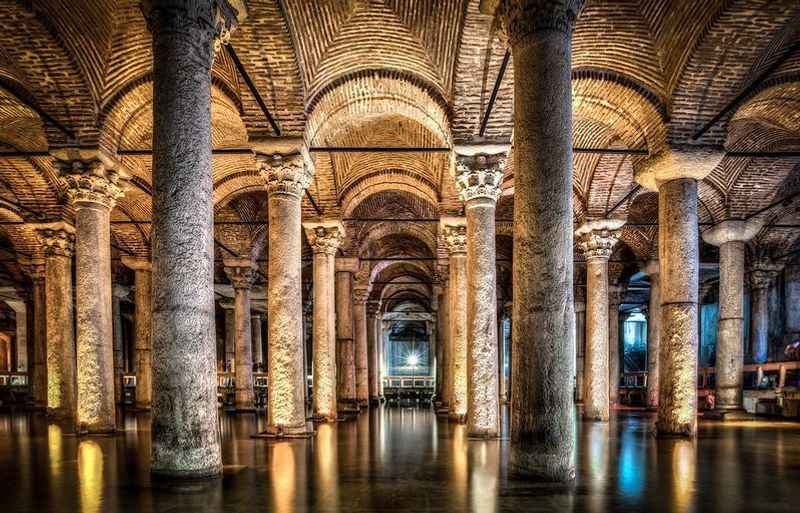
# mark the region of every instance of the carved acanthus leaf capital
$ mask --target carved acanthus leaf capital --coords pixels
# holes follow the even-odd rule
[[[750,276],[751,287],[754,289],[762,289],[769,288],[780,273],[783,267],[781,264],[766,258],[760,258],[752,262]]]
[[[587,261],[598,260],[608,260],[613,252],[613,249],[619,239],[620,229],[625,222],[621,220],[605,219],[602,220],[590,221],[581,226],[575,233],[578,243],[578,247],[584,254]]]
[[[331,256],[335,255],[344,238],[345,232],[343,225],[338,222],[331,222],[327,223],[304,223],[303,225],[308,242],[315,254],[325,254]]]
[[[369,298],[370,292],[370,288],[367,286],[357,286],[352,289],[352,295],[354,304],[361,305],[365,305]]]
[[[74,158],[68,158],[69,152],[56,156],[54,163],[58,169],[61,178],[67,188],[67,194],[70,202],[77,208],[96,206],[102,206],[109,209],[113,209],[117,199],[124,195],[123,188],[127,180],[127,175],[116,168],[116,164],[108,159],[96,156],[86,157],[77,154]]]
[[[270,155],[257,155],[261,170],[261,174],[266,183],[267,190],[269,195],[278,194],[288,195],[300,198],[310,183],[313,174],[306,167],[302,154],[298,153],[287,155],[277,153]]]
[[[440,228],[440,241],[450,254],[461,254],[466,253],[467,243],[466,223],[461,219],[443,219]]]
[[[154,34],[172,32],[180,32],[186,34],[197,34],[198,43],[203,44],[213,42],[213,51],[218,52],[223,44],[227,44],[232,33],[247,14],[233,7],[234,2],[229,0],[176,0],[172,1],[142,0],[142,10],[145,15],[148,27]]]
[[[74,250],[75,234],[75,230],[73,226],[63,222],[57,222],[38,225],[35,229],[40,242],[43,245],[45,256],[57,256],[72,257]]]
[[[501,191],[502,171],[505,165],[505,155],[477,154],[468,156],[461,156],[457,157],[456,174],[456,181],[462,200],[466,202],[476,199],[487,199],[493,202],[498,201]]]
[[[586,0],[488,0],[488,4],[494,3],[497,9],[497,13],[501,19],[506,36],[512,45],[523,41],[533,33],[544,30],[554,30],[570,34],[574,28],[576,20]]]
[[[227,265],[224,268],[225,273],[234,289],[245,289],[249,290],[252,286],[256,276],[256,270],[252,264],[246,265],[235,265],[231,266]]]
[[[39,282],[45,280],[45,273],[46,269],[44,260],[40,258],[20,258],[19,262],[22,272],[34,282]]]

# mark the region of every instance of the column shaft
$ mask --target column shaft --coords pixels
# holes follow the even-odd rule
[[[660,312],[660,273],[650,273],[650,294],[648,310],[647,369],[647,404],[648,409],[657,409],[659,402],[659,380],[660,328],[661,317]]]
[[[609,373],[609,340],[608,336],[609,320],[608,285],[608,269],[607,258],[598,258],[587,261],[586,339],[586,344],[584,358],[584,382],[585,386],[584,397],[584,418],[599,421],[609,421],[609,387],[608,383]]]
[[[720,245],[719,314],[715,371],[716,395],[715,408],[725,410],[743,408],[743,348],[744,310],[743,306],[744,288],[745,241],[730,241]]]
[[[355,345],[353,329],[352,292],[352,273],[338,270],[335,277],[336,319],[337,374],[337,398],[339,411],[358,411],[356,389]]]
[[[237,411],[253,411],[255,407],[252,351],[250,301],[250,288],[241,287],[235,289],[235,322],[236,326],[235,371],[235,405]]]
[[[356,392],[357,401],[360,407],[368,407],[369,403],[368,349],[366,303],[368,295],[368,290],[362,289],[357,289],[354,300],[353,309],[355,360]]]
[[[313,357],[314,361],[313,378],[314,391],[313,396],[313,413],[315,419],[332,422],[336,420],[337,407],[336,338],[335,293],[334,281],[335,271],[334,253],[330,252],[319,251],[314,253],[314,265],[313,336],[314,344]]]
[[[33,313],[34,317],[33,328],[33,341],[34,347],[32,373],[32,395],[37,407],[47,407],[48,380],[47,367],[47,337],[46,332],[47,318],[45,310],[46,301],[44,273],[40,271],[42,276],[32,277],[33,289],[32,293],[33,299]]]
[[[376,315],[377,305],[370,305],[367,317],[367,334],[368,356],[369,399],[370,404],[377,405],[380,401],[379,378],[379,350],[376,323]]]
[[[260,369],[263,365],[264,361],[263,351],[262,328],[262,313],[256,313],[251,316],[252,330],[252,335],[253,357],[255,365]]]
[[[449,403],[450,410],[449,414],[452,419],[459,421],[465,421],[468,408],[468,367],[467,336],[467,296],[466,289],[467,259],[465,253],[451,253],[449,262],[450,304],[450,344],[451,358],[449,363],[452,383],[451,397]]]
[[[505,367],[505,358],[506,360],[505,347],[504,316],[501,312],[497,312],[497,341],[498,347],[497,351],[498,357],[498,393],[501,404],[506,402],[507,398],[506,392]]]
[[[619,333],[619,298],[620,292],[617,290],[611,293],[609,297],[608,322],[609,362],[609,404],[612,405],[618,402],[618,393],[621,369],[621,359]]]
[[[135,304],[134,337],[136,380],[136,408],[151,409],[153,392],[152,353],[152,276],[148,261],[147,268],[135,270],[135,289],[134,298]]]
[[[437,333],[439,337],[439,344],[441,361],[439,365],[441,373],[437,378],[437,384],[440,388],[441,393],[440,395],[441,407],[444,411],[448,411],[452,393],[452,376],[451,367],[452,353],[450,331],[450,307],[449,286],[446,278],[442,287],[441,297],[439,301],[439,306],[437,319],[439,326]]]
[[[764,363],[768,360],[769,340],[769,284],[763,285],[759,284],[751,287],[751,337],[752,359],[754,363]]]
[[[576,367],[575,390],[575,401],[582,404],[584,400],[584,394],[585,378],[584,374],[585,358],[586,322],[586,314],[585,291],[582,291],[582,301],[575,301],[576,351]]]
[[[232,305],[227,302],[223,308],[225,320],[224,358],[222,369],[227,372],[235,372],[236,323],[235,312],[235,305]]]
[[[113,343],[114,367],[114,397],[117,404],[121,403],[123,399],[123,389],[122,382],[124,371],[124,341],[122,331],[122,318],[120,310],[120,297],[116,286],[112,292],[112,321]]]

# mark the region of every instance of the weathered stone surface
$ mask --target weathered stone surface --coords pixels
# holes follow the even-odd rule
[[[648,356],[647,369],[647,389],[646,406],[650,409],[657,409],[659,401],[659,367],[661,310],[660,295],[660,268],[658,259],[650,259],[644,267],[644,272],[648,274],[650,281],[650,294],[648,306],[648,333],[647,352]]]
[[[251,312],[251,321],[253,356],[254,364],[260,367],[264,364],[263,346],[262,329],[263,313],[259,312]]]
[[[367,332],[367,321],[366,306],[369,296],[369,288],[362,285],[354,288],[352,292],[353,296],[353,313],[354,335],[355,361],[356,391],[356,396],[359,406],[363,408],[369,405],[368,349]]]
[[[380,321],[379,313],[380,307],[380,302],[375,300],[367,302],[367,328],[368,362],[369,400],[370,404],[379,404],[381,397],[379,382],[381,378],[380,375],[380,362],[378,342],[379,340],[379,330],[378,326]]]
[[[253,368],[252,345],[252,332],[250,294],[250,290],[255,277],[255,268],[249,259],[228,259],[224,261],[225,271],[234,288],[235,298],[234,320],[235,324],[235,406],[237,411],[244,412],[253,411],[255,406]]]
[[[335,277],[336,329],[337,373],[337,410],[344,412],[354,412],[359,410],[356,392],[355,347],[353,319],[352,288],[353,275],[358,269],[357,261],[353,259],[347,259],[337,258],[335,264],[336,273]]]
[[[754,261],[751,265],[750,277],[751,291],[751,336],[752,360],[757,363],[767,362],[769,346],[769,291],[781,269],[780,265],[766,258],[761,258]]]
[[[143,409],[150,409],[152,404],[152,265],[150,259],[124,257],[122,263],[135,271],[135,288],[134,297],[135,309],[134,328],[135,332],[134,339],[136,383],[136,407]]]
[[[26,260],[21,262],[23,270],[30,278],[32,283],[33,325],[32,341],[33,345],[33,356],[30,368],[32,374],[31,383],[31,392],[37,408],[47,408],[48,379],[47,374],[47,339],[46,334],[47,318],[45,310],[46,301],[45,292],[45,278],[46,272],[44,260]]]
[[[451,419],[461,422],[465,421],[468,409],[468,370],[467,337],[467,295],[466,291],[467,269],[467,245],[466,222],[461,218],[448,218],[441,221],[440,233],[441,240],[449,252],[449,343],[450,355],[449,368],[452,384],[448,404]]]
[[[609,317],[608,329],[609,351],[609,402],[611,406],[618,402],[618,391],[621,372],[619,329],[619,307],[624,289],[618,285],[609,285]]]
[[[710,174],[723,158],[724,152],[719,150],[694,146],[687,146],[673,145],[663,149],[658,153],[642,163],[637,167],[635,177],[637,182],[648,189],[659,192],[661,184],[680,179],[686,179],[701,180]]]
[[[121,403],[123,399],[123,378],[125,370],[125,351],[123,335],[123,328],[121,308],[121,300],[129,295],[130,291],[128,287],[124,287],[118,284],[114,284],[112,291],[112,315],[114,366],[114,378],[115,400],[117,404]]]

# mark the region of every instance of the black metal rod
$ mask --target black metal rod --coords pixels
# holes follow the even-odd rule
[[[728,151],[724,156],[731,158],[774,158],[778,159],[787,158],[796,158],[800,157],[800,151]]]
[[[615,211],[624,203],[632,197],[637,191],[641,189],[641,185],[638,184],[633,188],[619,201],[609,210],[606,212],[604,217],[606,217]]]
[[[635,149],[613,148],[601,148],[579,147],[573,147],[573,152],[576,153],[601,154],[620,155],[648,155],[649,151],[646,149]]]
[[[717,114],[698,131],[692,137],[693,140],[697,140],[733,109],[746,99],[759,87],[763,80],[775,71],[789,59],[800,46],[800,41],[797,41],[778,59],[774,62],[731,101]]]
[[[305,192],[305,194],[308,199],[312,205],[314,209],[318,215],[323,215],[323,211],[316,202],[315,200],[308,189],[306,187]]]
[[[212,155],[252,155],[253,151],[249,148],[221,148],[217,149],[212,149]],[[152,149],[142,148],[120,148],[116,153],[121,156],[151,156],[152,152]]]
[[[348,153],[439,153],[450,152],[452,148],[446,147],[372,147],[350,146],[326,146],[322,147],[316,146],[309,147],[309,152]]]
[[[237,70],[242,77],[268,121],[272,129],[278,137],[282,135],[281,128],[277,125],[276,121],[267,107],[255,85],[251,79],[248,73],[239,59],[232,45],[228,43],[227,48],[228,52]]]
[[[501,65],[496,78],[487,108],[480,125],[479,136],[483,137],[496,100],[510,57],[510,50],[506,49]]]

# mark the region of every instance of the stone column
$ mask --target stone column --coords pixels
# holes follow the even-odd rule
[[[134,304],[135,308],[134,323],[134,353],[136,380],[136,393],[135,404],[138,409],[147,410],[151,409],[153,392],[152,381],[153,376],[152,371],[153,364],[152,357],[152,265],[149,258],[135,257],[122,257],[122,264],[134,271]]]
[[[562,481],[574,479],[574,409],[571,383],[575,366],[573,294],[572,122],[571,79],[571,34],[583,1],[501,0],[499,15],[507,35],[513,58],[515,80],[514,103],[514,184],[515,188],[513,278],[514,287],[512,393],[511,439],[510,465],[520,472],[550,480]]]
[[[263,314],[260,312],[251,312],[251,324],[253,355],[253,359],[255,366],[259,368],[263,366],[264,361],[263,350],[262,327],[262,322]]]
[[[769,290],[782,267],[766,258],[760,258],[752,263],[750,275],[751,307],[751,335],[752,359],[754,363],[764,363],[768,360],[769,348]]]
[[[118,198],[122,196],[123,175],[110,160],[95,152],[89,156],[76,149],[54,151],[56,165],[67,188],[68,199],[75,210],[76,319],[77,337],[77,421],[80,430],[90,433],[107,433],[116,430],[114,396],[113,333],[111,305],[110,214]]]
[[[578,245],[587,260],[586,311],[586,337],[584,379],[584,419],[607,422],[609,418],[609,307],[608,262],[618,238],[618,230],[625,223],[621,220],[605,219],[588,222],[579,227],[575,234],[579,241]]]
[[[45,260],[35,259],[21,262],[23,271],[28,275],[32,283],[33,323],[32,341],[33,345],[33,358],[30,366],[31,388],[33,399],[37,408],[47,408],[48,383],[47,372],[47,346],[46,327],[47,319],[45,309],[46,300],[45,293]]]
[[[378,333],[376,315],[380,307],[380,301],[373,300],[367,303],[367,333],[368,357],[369,401],[371,405],[379,405],[381,397],[379,383],[380,376],[379,365],[379,352]]]
[[[353,274],[358,271],[358,260],[353,258],[337,258],[335,262],[335,280],[336,328],[337,370],[337,408],[339,412],[353,413],[359,411],[356,390],[355,349],[353,317],[352,292]]]
[[[369,297],[369,286],[360,285],[352,289],[353,299],[353,312],[354,334],[356,388],[356,397],[360,408],[365,408],[369,406],[368,350],[367,333],[366,305]]]
[[[576,285],[574,292],[574,299],[576,342],[576,367],[575,390],[575,399],[576,403],[583,403],[584,399],[584,375],[586,319],[586,290],[585,285]]]
[[[234,320],[235,324],[234,335],[235,353],[234,357],[235,381],[235,407],[238,412],[251,412],[255,410],[252,346],[251,332],[252,328],[250,309],[250,292],[255,276],[255,267],[249,259],[233,258],[226,258],[223,263],[225,272],[233,287],[235,292]]]
[[[698,342],[698,279],[699,275],[698,216],[698,181],[708,175],[720,162],[723,154],[715,151],[674,146],[663,150],[636,168],[636,180],[645,187],[659,192],[659,243],[661,315],[661,329],[659,363],[659,400],[657,430],[659,434],[695,436],[696,431],[697,402],[696,397]]]
[[[227,299],[220,302],[220,306],[223,310],[224,314],[225,329],[224,348],[224,358],[222,368],[224,372],[235,373],[235,333],[236,329],[235,310],[235,301]]]
[[[650,259],[644,267],[644,272],[649,276],[650,284],[650,293],[648,309],[647,362],[647,391],[646,404],[647,408],[653,410],[657,409],[659,402],[659,378],[660,324],[661,319],[660,310],[660,282],[659,263],[658,259]]]
[[[125,370],[125,353],[124,340],[122,330],[122,317],[120,307],[121,300],[129,295],[129,289],[118,284],[115,284],[112,289],[112,320],[114,364],[114,378],[115,402],[119,404],[123,399],[123,377]]]
[[[505,375],[504,371],[505,367],[505,344],[504,315],[502,308],[496,312],[497,320],[497,338],[498,348],[497,352],[498,356],[498,393],[500,404],[505,404],[507,401],[507,393]]]
[[[304,223],[305,234],[314,253],[313,270],[313,317],[313,416],[316,421],[325,422],[335,422],[337,415],[336,329],[335,277],[335,255],[345,235],[344,227],[338,220],[321,223]]]
[[[723,411],[743,409],[744,320],[744,271],[746,242],[758,233],[764,223],[759,221],[726,220],[704,231],[702,235],[704,242],[720,247],[719,310],[715,372],[715,408]]]
[[[467,295],[466,291],[467,269],[467,231],[465,218],[442,218],[440,228],[440,237],[449,254],[449,349],[450,355],[449,368],[452,384],[449,399],[449,415],[452,420],[459,422],[465,422],[468,408],[468,366],[467,333]]]
[[[513,369],[514,361],[515,361],[514,346],[511,342],[511,338],[513,333],[513,302],[507,301],[504,305],[504,312],[509,321],[509,342],[508,349],[509,369]],[[507,399],[509,404],[513,404],[513,372],[510,372],[507,378],[508,382],[507,389]]]
[[[227,34],[236,22],[236,12],[226,0],[182,2],[174,0],[152,0],[145,3],[145,13],[153,39],[153,129],[152,336],[152,472],[157,476],[181,478],[199,478],[219,475],[222,469],[218,419],[214,305],[214,261],[211,144],[211,67],[218,36]]]
[[[449,407],[450,395],[452,387],[450,368],[451,353],[449,335],[449,290],[448,285],[449,267],[445,265],[438,265],[437,273],[439,286],[434,288],[435,294],[438,290],[437,331],[437,398],[439,402],[437,413],[447,414]]]
[[[609,343],[609,402],[611,406],[618,402],[618,393],[621,370],[621,361],[619,334],[619,325],[620,321],[619,308],[624,290],[620,285],[611,285],[609,288],[609,325],[608,329]]]
[[[303,317],[301,271],[302,230],[301,219],[301,199],[312,175],[305,165],[302,153],[287,155],[276,154],[260,157],[263,168],[262,173],[267,183],[269,220],[268,309],[268,371],[269,375],[268,404],[269,423],[267,429],[268,433],[275,436],[307,436],[314,430],[306,420],[305,392],[306,388],[306,371],[304,363]]]
[[[62,222],[37,225],[37,234],[44,247],[45,257],[45,293],[47,369],[47,413],[56,418],[75,419],[77,398],[76,387],[76,371],[72,277],[72,259],[74,243],[74,227]]]
[[[8,370],[20,372],[29,372],[28,357],[27,312],[27,305],[24,299],[20,299],[14,300],[8,299],[3,301],[15,312],[15,336],[14,353],[16,356],[15,368]]]
[[[505,154],[495,155],[479,153],[472,155],[462,155],[458,157],[456,179],[461,198],[465,203],[465,211],[467,231],[467,343],[468,365],[468,410],[467,431],[470,436],[493,438],[499,436],[499,405],[496,264],[495,231],[495,207],[500,194],[500,186],[505,159]]]

